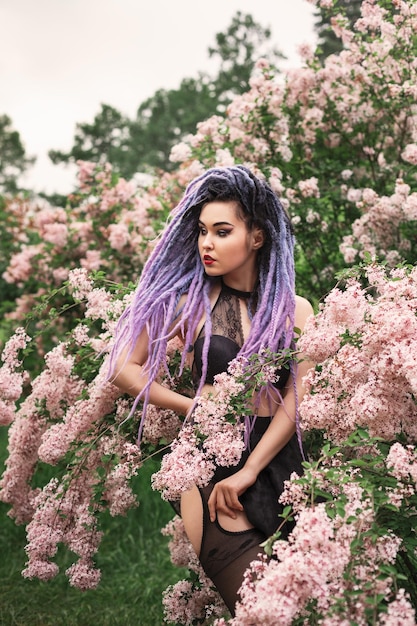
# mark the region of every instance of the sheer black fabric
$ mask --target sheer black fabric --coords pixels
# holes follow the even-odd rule
[[[212,310],[211,318],[212,326],[212,333],[208,355],[208,368],[205,383],[213,385],[215,375],[226,371],[231,360],[235,358],[244,342],[239,299],[226,291],[223,287],[215,304]],[[204,325],[194,345],[193,382],[197,386],[202,374],[202,353],[205,334],[205,327]]]
[[[244,342],[240,304],[239,297],[247,299],[252,294],[236,291],[222,283],[222,289],[211,313],[212,331],[208,354],[208,365],[205,383],[212,385],[216,374],[226,372],[229,364],[238,354]],[[202,375],[202,355],[205,331],[204,325],[194,345],[194,359],[192,369],[193,385],[197,388]],[[289,369],[283,367],[276,385],[279,390],[285,386],[289,376]]]
[[[217,520],[213,522],[210,521],[207,501],[215,484],[211,483],[200,490],[203,506],[203,537],[199,559],[206,574],[212,581],[222,597],[232,615],[234,614],[235,605],[239,597],[238,592],[243,580],[243,575],[249,564],[259,556],[263,554],[263,549],[259,546],[267,537],[261,532],[255,528],[237,532],[228,531],[221,527]]]

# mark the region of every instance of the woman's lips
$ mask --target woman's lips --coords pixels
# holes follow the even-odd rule
[[[208,255],[204,255],[203,260],[205,265],[210,265],[214,263],[214,259]]]

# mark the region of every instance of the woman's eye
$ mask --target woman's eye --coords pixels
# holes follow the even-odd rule
[[[206,235],[207,233],[206,229],[200,227],[199,230],[199,234],[202,235]]]
[[[217,234],[218,234],[218,236],[222,237],[226,237],[228,235],[230,231],[224,230],[219,230]]]

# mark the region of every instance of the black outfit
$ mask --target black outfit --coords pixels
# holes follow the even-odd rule
[[[255,483],[240,498],[248,519],[254,527],[248,530],[233,532],[223,529],[217,521],[211,523],[207,503],[214,485],[223,479],[235,473],[244,466],[250,452],[258,443],[270,423],[271,417],[258,417],[250,437],[250,449],[244,452],[238,465],[231,467],[218,467],[209,485],[199,489],[203,506],[203,533],[199,559],[205,572],[215,585],[233,615],[244,572],[252,561],[263,551],[259,545],[275,532],[280,522],[279,515],[283,508],[278,499],[283,490],[284,483],[293,471],[302,474],[302,458],[296,435],[288,443],[259,475]],[[226,371],[230,361],[236,357],[244,341],[239,299],[249,298],[250,294],[232,289],[223,284],[222,289],[211,313],[212,333],[208,355],[208,370],[205,383],[212,385],[216,374]],[[204,326],[194,345],[193,377],[196,384],[201,376],[202,368],[202,351],[204,332]],[[288,379],[289,370],[284,368],[276,386],[280,389],[284,387]]]

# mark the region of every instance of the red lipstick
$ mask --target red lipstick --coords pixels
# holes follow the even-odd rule
[[[211,265],[214,261],[214,259],[208,255],[204,255],[203,260],[205,265]]]

